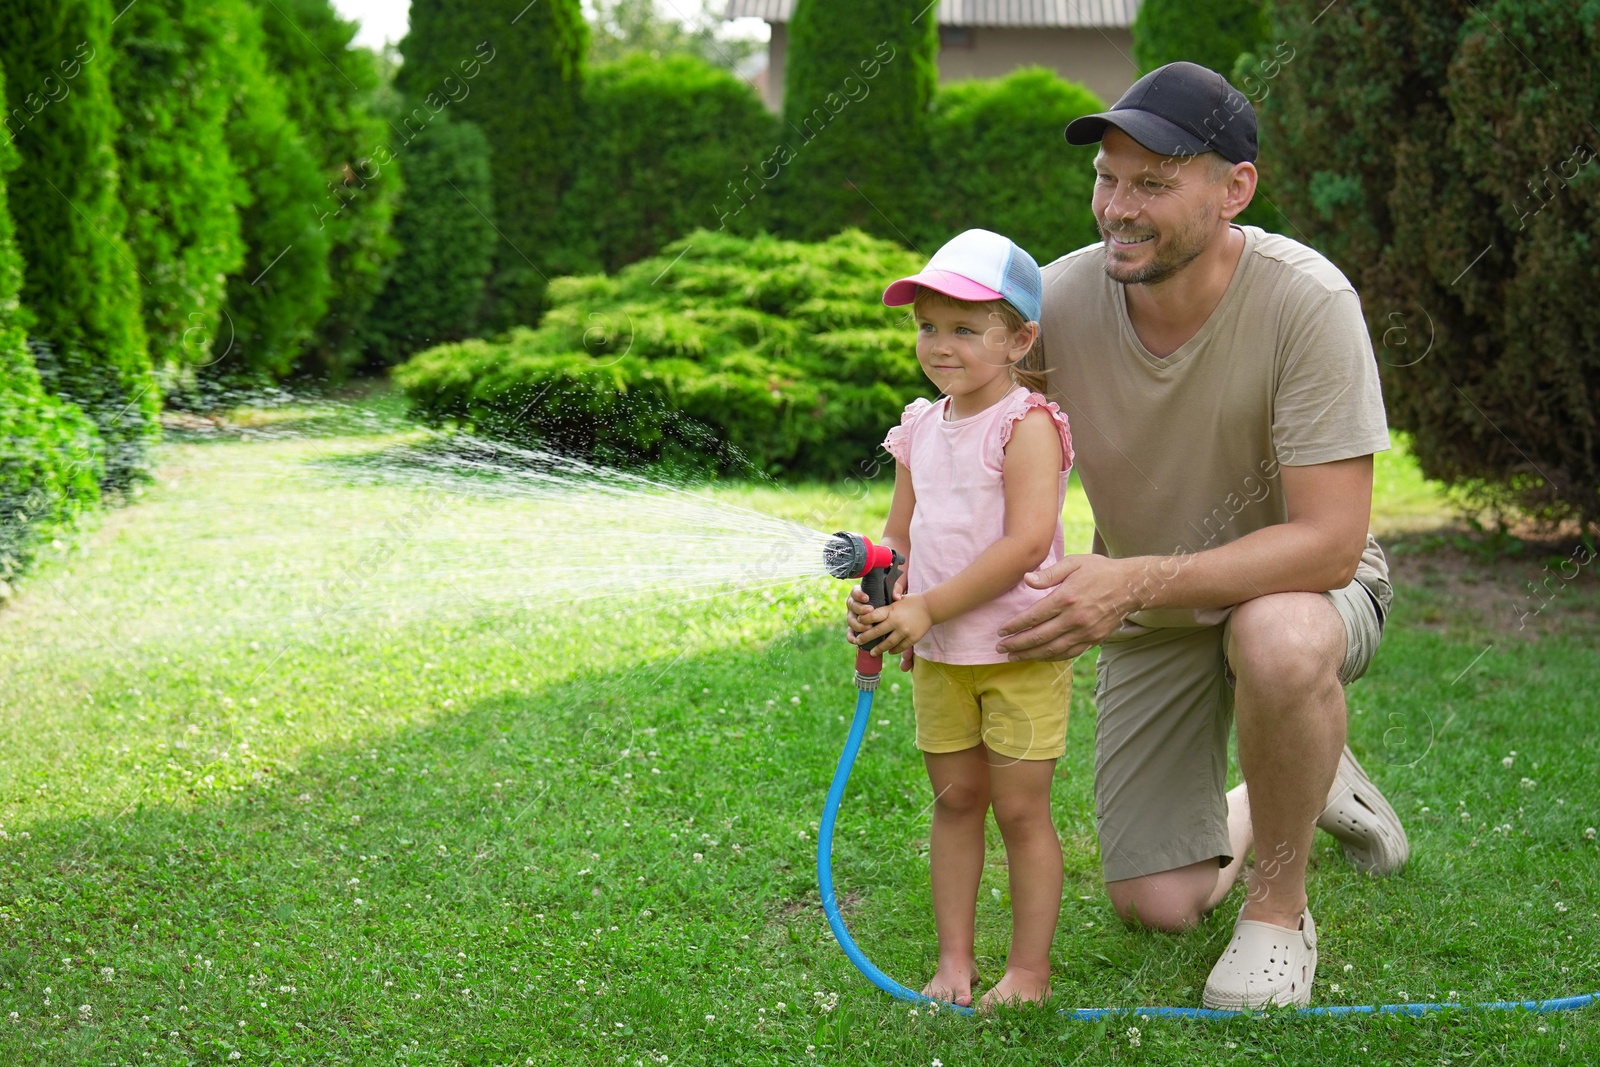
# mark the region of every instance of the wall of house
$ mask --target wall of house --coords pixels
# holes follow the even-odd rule
[[[768,109],[776,113],[781,111],[786,69],[787,25],[782,23],[771,24],[771,34],[769,46],[769,62],[765,85],[764,102]]]
[[[1137,79],[1138,72],[1131,58],[1132,36],[1127,29],[1022,29],[981,27],[968,30],[972,44],[943,47],[939,56],[940,83],[958,79],[1000,77],[1023,65],[1037,65],[1056,70],[1065,78],[1082,83],[1110,105]],[[764,102],[773,112],[781,111],[787,46],[787,26],[772,23]]]
[[[1020,66],[1035,65],[1057,70],[1064,78],[1083,84],[1110,105],[1137,79],[1139,73],[1131,58],[1133,37],[1127,29],[1045,29],[976,27],[969,30],[971,46],[948,46],[940,50],[940,83],[959,79],[1001,77]]]

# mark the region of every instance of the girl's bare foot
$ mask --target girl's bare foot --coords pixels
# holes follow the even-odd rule
[[[980,1010],[988,1011],[999,1005],[1016,1006],[1026,1003],[1042,1003],[1051,997],[1048,973],[1039,974],[1020,968],[1008,968],[998,983],[985,993],[980,1004]]]
[[[923,996],[965,1007],[972,1004],[972,986],[977,977],[975,959],[962,962],[941,960],[938,969],[922,991]]]

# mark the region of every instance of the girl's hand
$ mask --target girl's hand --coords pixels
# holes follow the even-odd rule
[[[857,644],[856,638],[867,631],[872,624],[865,620],[878,609],[871,608],[869,597],[859,585],[851,588],[847,601],[847,639]],[[907,568],[903,568],[901,574],[892,592],[893,601],[898,601],[904,597],[907,583]],[[881,621],[882,616],[877,616],[874,621]]]
[[[851,634],[850,642],[860,645],[882,636],[884,641],[871,650],[871,654],[880,656],[910,652],[914,646],[931,628],[933,622],[923,597],[918,594],[901,597],[893,604],[857,615],[852,623],[866,624],[866,630]]]

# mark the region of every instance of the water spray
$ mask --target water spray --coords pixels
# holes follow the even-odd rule
[[[932,1006],[970,1016],[976,1009],[933,999],[893,981],[869,960],[855,943],[840,915],[833,882],[831,858],[836,817],[865,733],[882,668],[882,658],[870,653],[884,638],[878,637],[859,646],[854,670],[858,695],[854,717],[829,790],[819,824],[817,843],[817,874],[823,908],[837,942],[856,968],[879,989],[901,1000]],[[873,608],[888,606],[906,561],[899,552],[856,533],[838,532],[827,541],[823,550],[824,568],[835,577],[846,580],[858,579]],[[1468,1003],[1449,1002],[1376,1005],[1335,1005],[1295,1009],[1300,1016],[1343,1016],[1373,1014],[1417,1016],[1448,1010],[1523,1010],[1540,1013],[1577,1009],[1600,1003],[1600,992],[1546,999]],[[1181,1007],[1154,1006],[1134,1008],[1064,1008],[1058,1013],[1073,1020],[1090,1021],[1121,1016],[1221,1020],[1258,1012]]]

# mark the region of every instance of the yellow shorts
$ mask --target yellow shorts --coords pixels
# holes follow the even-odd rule
[[[913,677],[917,748],[927,753],[949,753],[973,748],[981,742],[992,751],[1013,759],[1047,760],[1063,755],[1072,680],[1072,661],[1036,661],[973,665],[944,664],[917,657],[914,662]]]

